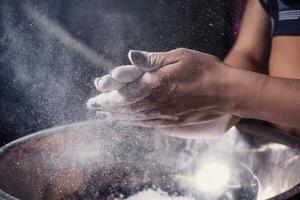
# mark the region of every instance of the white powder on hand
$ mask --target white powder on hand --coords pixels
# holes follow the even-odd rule
[[[127,198],[125,199],[128,200],[195,200],[194,198],[188,197],[175,197],[169,196],[166,192],[160,191],[161,190],[156,191],[152,189],[148,189],[140,192],[134,195]]]

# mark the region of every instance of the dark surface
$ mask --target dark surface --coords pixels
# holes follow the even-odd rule
[[[229,1],[217,0],[206,1],[202,0],[180,0],[176,1],[156,0],[151,1],[129,0],[93,0],[89,1],[75,0],[22,1],[12,0],[1,0],[0,5],[0,129],[0,146],[23,135],[42,129],[56,125],[64,124],[89,118],[85,105],[88,98],[96,94],[93,84],[93,79],[104,74],[103,66],[96,66],[60,42],[55,36],[51,35],[28,16],[24,8],[28,6],[37,10],[61,26],[75,38],[81,41],[92,49],[110,59],[118,65],[127,63],[127,53],[129,49],[138,49],[152,51],[162,51],[182,47],[200,50],[223,57],[228,49],[230,41],[230,8]]]

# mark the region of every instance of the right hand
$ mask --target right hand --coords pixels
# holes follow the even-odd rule
[[[121,116],[135,117],[134,123],[143,126],[158,127],[169,131],[180,130],[186,132],[192,129],[198,136],[200,131],[208,134],[217,133],[222,134],[228,127],[231,115],[226,114],[223,100],[219,95],[218,80],[223,74],[221,68],[224,67],[219,59],[213,56],[196,51],[185,49],[178,49],[169,52],[153,53],[143,52],[137,51],[131,52],[129,57],[133,65],[127,66],[122,66],[115,69],[109,74],[95,81],[96,88],[105,93],[89,100],[88,105],[91,109],[99,108]]]

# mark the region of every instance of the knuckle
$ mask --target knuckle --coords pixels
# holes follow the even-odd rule
[[[179,52],[179,53],[183,53],[186,52],[187,49],[182,47],[178,48],[175,50]]]
[[[184,48],[177,48],[176,51],[181,54],[187,54],[188,53],[188,49]]]
[[[190,59],[191,55],[190,50],[185,48],[181,48],[177,49],[177,50],[179,54],[179,58],[180,57],[182,61],[188,61]]]

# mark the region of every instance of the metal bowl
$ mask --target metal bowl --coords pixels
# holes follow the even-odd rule
[[[0,149],[0,199],[28,199],[33,200],[46,199],[112,199],[113,196],[124,195],[125,197],[147,188],[159,188],[171,194],[184,193],[174,180],[174,174],[185,170],[195,164],[196,158],[194,154],[189,156],[189,152],[198,152],[200,156],[215,140],[198,141],[177,139],[162,135],[151,129],[130,126],[113,122],[105,122],[91,121],[45,130],[19,139],[5,146]],[[288,179],[293,183],[298,180],[292,175],[293,171],[299,172],[299,161],[294,156],[288,168],[289,172],[286,176],[287,180],[282,180],[282,184],[289,190],[277,194],[270,199],[275,200],[291,199],[299,197],[300,186],[292,187]],[[243,158],[251,152],[256,152],[258,156],[267,155],[258,153],[249,147],[249,151],[240,152],[239,148],[233,158],[246,165],[256,174],[264,174],[258,171],[258,167],[253,165]],[[231,148],[237,148],[236,144]],[[217,148],[214,152],[220,151]]]

